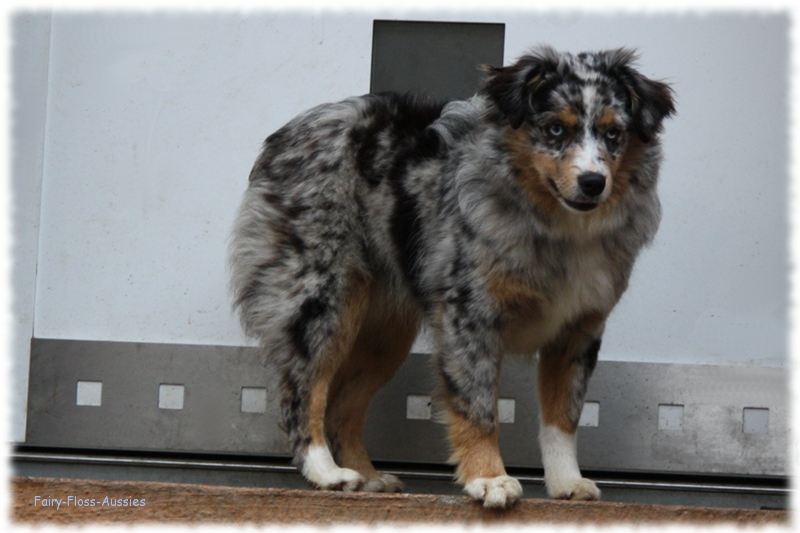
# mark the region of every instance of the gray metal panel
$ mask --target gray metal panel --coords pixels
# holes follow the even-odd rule
[[[36,446],[279,455],[287,455],[285,436],[279,429],[277,382],[272,367],[266,366],[253,348],[170,345],[35,339],[32,344],[27,444]],[[583,468],[592,470],[761,475],[788,475],[788,384],[784,369],[652,364],[600,361],[591,382],[586,400],[599,403],[599,425],[579,429],[580,458]],[[407,395],[430,395],[434,382],[428,355],[412,354],[393,380],[375,398],[368,417],[365,443],[375,460],[442,463],[447,457],[443,426],[433,421],[406,418]],[[501,424],[501,449],[508,466],[541,467],[537,438],[538,419],[535,392],[535,365],[510,357],[503,368],[499,397],[515,400],[514,423]],[[159,384],[182,384],[186,390],[183,410],[158,409]],[[261,413],[241,413],[241,391],[244,386],[267,389],[267,408]],[[76,405],[77,381],[102,381],[102,405],[98,407]],[[745,433],[743,419],[745,408],[768,409],[766,433]],[[681,429],[659,429],[659,406],[682,407]]]
[[[486,64],[502,66],[504,58],[504,24],[399,21],[375,20],[373,27],[373,40],[371,82],[371,92],[389,91],[406,92],[422,92],[440,99],[461,99],[471,97],[479,87],[480,79],[479,65]]]
[[[82,448],[173,451],[207,451],[278,454],[289,454],[285,435],[277,429],[279,410],[275,375],[261,360],[256,350],[250,348],[84,341],[34,340],[32,346],[27,434],[26,444]],[[262,387],[268,390],[267,410],[263,413],[241,413],[240,396],[242,387]],[[185,388],[184,408],[180,410],[158,409],[158,392],[160,384],[182,384]],[[75,405],[77,381],[98,381],[103,383],[101,407]]]
[[[599,361],[587,393],[587,401],[599,402],[600,414],[598,427],[581,427],[578,433],[579,457],[582,468],[596,470],[765,475],[788,475],[788,444],[789,398],[787,377],[783,369],[657,364]],[[368,419],[368,427],[391,426],[392,431],[370,431],[364,439],[376,459],[408,461],[443,462],[448,458],[443,443],[444,428],[430,421],[405,419],[401,398],[407,394],[419,394],[430,389],[431,375],[424,355],[413,355],[375,400]],[[503,365],[499,396],[516,400],[515,423],[501,425],[500,435],[501,451],[508,466],[540,467],[541,459],[538,444],[538,404],[535,391],[536,377],[535,365],[518,358],[508,358]],[[747,434],[743,432],[743,410],[752,407],[769,409],[769,433]],[[684,406],[682,430],[659,430],[659,405]]]

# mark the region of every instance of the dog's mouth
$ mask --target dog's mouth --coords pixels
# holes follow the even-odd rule
[[[549,179],[548,181],[556,196],[563,204],[569,208],[582,212],[588,212],[598,207],[599,203],[594,201],[582,201],[570,200],[564,197],[561,193],[553,179]]]

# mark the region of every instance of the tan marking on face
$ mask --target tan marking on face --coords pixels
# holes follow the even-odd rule
[[[597,125],[600,131],[604,131],[610,127],[618,123],[617,119],[617,115],[615,111],[610,108],[606,108],[600,117],[598,121]]]
[[[538,207],[546,215],[552,217],[562,208],[547,182],[547,178],[551,176],[555,178],[562,175],[568,167],[565,161],[551,158],[532,149],[530,137],[530,127],[526,126],[515,130],[509,128],[506,133],[506,143],[511,154],[511,164],[521,187],[532,203]]]
[[[557,115],[559,119],[566,127],[570,131],[574,131],[577,127],[580,121],[579,117],[572,108],[565,108],[561,110]]]
[[[499,451],[499,428],[488,434],[483,432],[462,416],[449,409],[445,413],[452,453],[449,460],[450,464],[457,464],[456,475],[458,483],[465,484],[479,478],[491,478],[506,475],[506,471]]]
[[[627,142],[627,144],[623,152],[616,162],[614,169],[614,174],[627,182],[630,180],[630,176],[641,168],[641,159],[647,146],[636,136],[631,136]]]
[[[530,126],[525,126],[515,130],[508,127],[505,133],[505,141],[510,153],[512,167],[519,184],[526,196],[551,222],[554,228],[563,228],[567,231],[583,231],[597,222],[613,215],[620,202],[628,193],[631,175],[640,168],[641,158],[647,147],[634,135],[629,135],[626,146],[617,158],[607,157],[609,196],[593,210],[582,214],[575,214],[562,205],[548,182],[551,178],[556,185],[559,194],[569,199],[575,197],[577,190],[577,176],[572,164],[575,153],[569,148],[558,157],[554,158],[535,150],[531,143]]]
[[[641,159],[646,147],[636,136],[630,136],[624,149],[620,156],[613,160],[609,161],[609,185],[611,188],[611,195],[596,209],[598,216],[603,216],[611,213],[622,199],[628,194],[629,190],[631,176],[641,167]]]

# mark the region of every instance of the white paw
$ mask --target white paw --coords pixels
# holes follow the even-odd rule
[[[546,486],[548,495],[552,498],[557,499],[582,500],[599,500],[601,497],[601,492],[597,487],[594,482],[586,478],[561,478],[559,479],[546,479]]]
[[[500,476],[492,478],[478,478],[466,484],[464,488],[465,492],[475,499],[483,502],[484,508],[502,508],[509,507],[522,496],[522,487],[518,480],[509,476]]]
[[[383,474],[379,477],[367,481],[361,489],[366,492],[380,492],[389,493],[402,491],[404,485],[396,476],[389,474]]]
[[[322,489],[327,490],[354,491],[359,489],[364,485],[365,479],[361,474],[354,470],[340,467],[336,465],[327,447],[319,446],[317,447],[310,447],[304,460],[302,470],[303,475],[309,482]]]
[[[360,490],[364,486],[365,480],[361,474],[354,470],[350,469],[337,467],[326,472],[322,475],[313,476],[313,478],[307,475],[307,479],[319,488],[325,490],[329,490],[349,492]]]
[[[356,471],[345,468],[339,468],[336,472],[332,472],[329,478],[317,484],[321,489],[339,491],[350,492],[360,490],[365,481],[362,475]]]

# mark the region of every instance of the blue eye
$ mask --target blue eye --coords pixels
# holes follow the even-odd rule
[[[545,131],[546,135],[552,139],[560,139],[566,136],[566,130],[563,124],[559,122],[555,122],[546,126]]]
[[[619,140],[622,135],[622,129],[616,126],[613,126],[607,130],[604,135],[608,141],[615,142]]]

